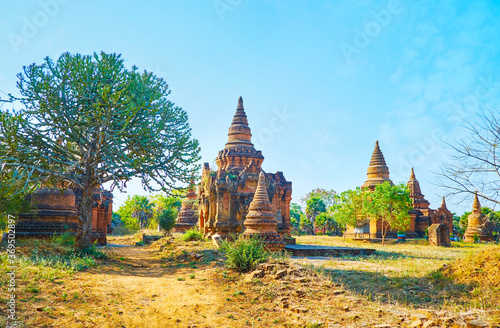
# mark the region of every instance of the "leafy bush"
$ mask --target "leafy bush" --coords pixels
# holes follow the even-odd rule
[[[185,241],[191,241],[202,240],[203,238],[203,234],[196,228],[192,228],[190,229],[185,231],[185,234],[182,236],[182,240]]]
[[[168,207],[163,210],[158,216],[158,223],[159,225],[164,231],[169,232],[174,226],[176,222],[177,213],[175,209]]]
[[[250,238],[248,239],[241,237],[233,242],[229,241],[223,241],[220,248],[227,258],[226,262],[226,266],[231,269],[241,272],[246,272],[255,268],[257,264],[264,262],[269,258],[269,254],[266,249],[260,238]]]
[[[75,236],[72,234],[68,232],[65,232],[65,233],[58,235],[54,235],[52,238],[52,242],[53,242],[58,245],[64,246],[68,246],[73,247],[75,244]]]

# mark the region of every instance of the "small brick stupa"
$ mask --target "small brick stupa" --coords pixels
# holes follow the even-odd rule
[[[481,206],[476,192],[475,194],[472,213],[468,217],[468,225],[466,230],[464,234],[464,241],[469,242],[474,242],[476,237],[481,241],[490,241],[493,239],[492,230],[491,232],[489,221],[485,215],[481,213]]]
[[[378,142],[376,140],[375,148],[373,152],[369,166],[367,172],[367,179],[361,188],[366,189],[373,191],[377,185],[384,183],[385,181],[389,181],[392,185],[392,182],[389,177],[389,169],[386,163]]]
[[[266,179],[264,173],[261,171],[259,175],[258,185],[252,201],[249,206],[249,210],[244,223],[246,229],[242,236],[249,238],[256,236],[260,237],[266,245],[266,248],[271,251],[280,251],[284,249],[285,243],[280,235],[276,232],[277,223],[273,208],[270,202],[266,187]]]
[[[183,233],[190,228],[195,227],[198,221],[198,214],[196,210],[195,205],[197,202],[197,195],[194,190],[194,182],[195,181],[191,180],[189,190],[188,188],[187,198],[182,203],[181,209],[178,214],[176,222],[174,226],[174,232],[178,232]]]

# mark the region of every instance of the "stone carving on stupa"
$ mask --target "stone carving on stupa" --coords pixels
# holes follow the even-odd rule
[[[195,181],[191,180],[186,199],[182,203],[181,208],[178,214],[176,222],[174,226],[174,232],[178,232],[183,233],[190,228],[195,227],[198,221],[197,204],[197,195],[194,190],[194,182]]]
[[[240,96],[238,105],[228,132],[228,140],[223,150],[219,151],[215,161],[217,168],[212,170],[208,163],[204,163],[202,174],[202,180],[198,188],[199,212],[198,224],[202,232],[207,236],[220,236],[224,238],[231,235],[244,232],[245,228],[244,223],[259,180],[259,174],[262,170],[261,166],[264,159],[261,151],[256,150],[251,140],[251,132],[243,105],[243,100]],[[290,234],[291,230],[290,215],[289,209],[291,200],[292,183],[285,179],[282,172],[266,173],[266,187],[277,223],[277,231],[281,237],[291,241]]]
[[[493,236],[488,218],[481,212],[481,206],[478,197],[477,192],[475,192],[473,207],[472,213],[468,217],[468,225],[463,237],[465,242],[474,242],[477,237],[481,241],[491,241],[493,238]]]
[[[389,177],[389,169],[386,164],[384,157],[379,146],[379,142],[377,140],[375,146],[367,172],[367,179],[361,188],[366,189],[373,191],[377,185],[381,184],[386,181],[389,181],[392,185],[392,182]]]
[[[263,241],[267,249],[271,251],[281,251],[285,246],[283,239],[276,231],[277,225],[275,211],[270,203],[266,185],[266,179],[264,173],[260,171],[257,189],[251,202],[249,208],[244,224],[246,229],[242,235],[247,238],[257,237]]]

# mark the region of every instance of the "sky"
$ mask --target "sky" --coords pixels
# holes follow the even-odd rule
[[[255,146],[264,156],[263,169],[267,172],[281,171],[293,185],[292,202],[298,202],[308,192],[316,188],[332,189],[339,192],[359,186],[366,180],[366,171],[377,139],[395,183],[409,181],[411,166],[432,209],[440,206],[442,196],[448,192],[436,186],[436,170],[450,159],[451,149],[445,144],[466,136],[463,123],[476,121],[479,110],[498,108],[500,91],[500,3],[496,1],[469,1],[337,0],[333,1],[255,0],[111,1],[41,0],[4,2],[0,16],[0,98],[5,99],[8,93],[16,93],[16,76],[25,64],[40,63],[46,55],[56,60],[63,52],[90,54],[94,52],[120,53],[129,67],[134,65],[152,72],[166,80],[171,90],[170,100],[187,111],[193,136],[200,141],[202,161],[215,166],[214,159],[227,142],[227,132],[236,108],[238,97],[242,95]],[[138,183],[130,183],[126,194],[114,193],[116,207],[123,203],[127,195],[146,194]],[[471,208],[473,199],[460,203],[450,198],[447,202],[450,210],[458,213]]]

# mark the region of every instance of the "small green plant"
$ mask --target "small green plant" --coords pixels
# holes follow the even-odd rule
[[[176,279],[179,281],[185,281],[185,278],[179,277]]]
[[[195,274],[191,274],[189,278],[192,279],[196,278],[195,277]]]
[[[58,235],[54,234],[52,238],[52,241],[56,244],[64,246],[68,246],[73,247],[75,244],[75,236],[72,234],[68,232],[65,232],[65,233]]]
[[[226,262],[226,266],[231,269],[241,272],[246,272],[255,268],[257,264],[264,262],[269,258],[269,254],[261,240],[258,238],[243,238],[241,236],[233,242],[229,241],[223,241],[221,245],[221,250],[227,258]]]
[[[474,234],[473,239],[473,240],[475,244],[480,243],[480,239],[478,235],[476,234]]]
[[[196,228],[192,228],[190,229],[185,231],[185,234],[182,236],[182,240],[187,242],[188,241],[192,241],[203,240],[203,234]]]
[[[27,287],[27,291],[33,293],[39,293],[39,291],[40,291],[38,287],[37,287],[32,284],[31,284]]]

